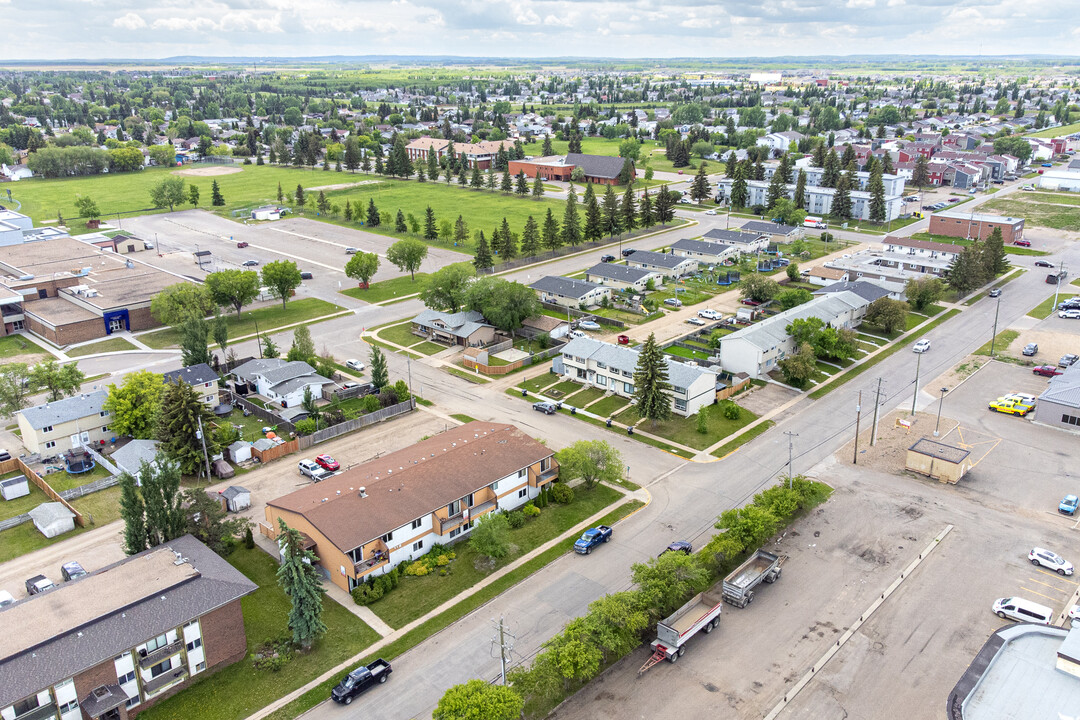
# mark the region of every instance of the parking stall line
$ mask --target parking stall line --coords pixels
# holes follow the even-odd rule
[[[1032,571],[1041,574],[1059,581],[1063,581],[1068,583],[1071,585],[1075,585],[1076,581],[1070,578],[1076,577],[1069,575],[1062,575],[1056,572],[1040,567],[1036,567],[1032,566]]]
[[[1032,583],[1036,583],[1044,586],[1051,589],[1052,591],[1060,593],[1066,593],[1070,591],[1066,590],[1063,590],[1056,586],[1052,584],[1039,580],[1035,578],[1029,578],[1028,582]]]
[[[1037,595],[1046,599],[1052,602],[1058,602],[1058,599],[1044,594],[1023,586],[1021,586],[1021,590]]]
[[[270,229],[280,233],[291,235],[309,240],[326,244],[345,249],[350,246],[333,241],[319,238],[283,229],[271,227]],[[375,252],[376,255],[384,259],[386,258],[384,253]]]

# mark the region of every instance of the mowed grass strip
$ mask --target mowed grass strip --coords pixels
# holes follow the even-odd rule
[[[357,287],[344,289],[339,292],[355,299],[374,304],[418,294],[424,287],[430,275],[426,273],[416,273],[415,279],[408,275],[390,279],[370,284],[367,289]]]
[[[302,298],[289,301],[286,307],[276,304],[253,310],[243,311],[238,319],[235,313],[224,315],[229,328],[230,340],[256,333],[256,325],[260,333],[272,332],[277,328],[299,322],[314,321],[329,315],[344,311],[345,308],[317,298]],[[166,328],[161,330],[139,336],[140,341],[154,349],[162,349],[178,345],[181,333],[175,328]]]

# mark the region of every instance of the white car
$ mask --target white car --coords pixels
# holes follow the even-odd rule
[[[569,335],[574,338],[587,338],[588,336],[583,331],[579,330],[574,330],[569,333]]]
[[[698,317],[692,317],[685,320],[686,323],[691,324],[697,326],[702,326],[706,324],[705,321]]]
[[[349,359],[345,361],[345,366],[349,368],[358,372],[362,372],[365,368],[364,363],[356,359]]]
[[[715,310],[706,308],[708,309],[699,310],[697,314],[699,317],[711,320],[717,320],[722,319],[722,314]]]
[[[929,350],[931,344],[929,340],[925,339],[921,339],[913,345],[913,352],[918,353],[923,353]]]
[[[1073,564],[1055,553],[1043,548],[1036,547],[1030,551],[1028,557],[1032,564],[1053,570],[1059,574],[1064,576],[1073,574],[1074,568]]]
[[[1058,312],[1058,317],[1066,319],[1080,319],[1080,309],[1073,308],[1064,310]]]
[[[586,320],[579,322],[578,327],[585,330],[593,331],[597,331],[601,329],[600,325],[594,321],[589,320]]]
[[[704,213],[707,215],[711,215],[715,216],[717,214],[715,210],[709,210]]]
[[[677,298],[666,298],[663,302],[663,304],[668,306],[677,308],[682,307],[682,302]]]

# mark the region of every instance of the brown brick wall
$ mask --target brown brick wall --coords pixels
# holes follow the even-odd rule
[[[115,665],[112,658],[108,658],[95,666],[74,676],[73,680],[78,698],[80,702],[90,694],[92,690],[103,685],[116,684],[117,680]]]
[[[134,331],[139,331],[158,327],[162,327],[160,323],[152,317],[149,307],[131,309],[129,312],[129,330]]]
[[[24,302],[28,304],[40,298],[37,291],[43,289],[47,291],[47,297],[57,297],[58,293],[58,289],[72,286],[80,284],[83,279],[79,277],[71,277],[61,278],[52,280],[36,279],[32,282],[14,285],[15,289],[25,289],[32,288],[36,291],[33,294],[25,296]]]
[[[204,616],[200,620],[207,670],[236,662],[246,657],[247,643],[240,599],[238,599]]]
[[[100,317],[60,326],[54,330],[44,325],[27,314],[26,319],[26,326],[32,332],[59,346],[63,346],[106,337],[104,322]]]
[[[1003,243],[1008,245],[1023,237],[1024,223],[1022,222],[1015,226],[1011,223],[1005,222],[987,222],[951,217],[943,217],[934,214],[930,220],[929,233],[961,238],[972,237],[985,240],[992,232],[995,227],[1001,227]]]

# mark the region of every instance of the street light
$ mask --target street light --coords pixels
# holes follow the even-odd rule
[[[939,431],[943,400],[944,397],[947,392],[947,388],[940,388],[939,410],[937,416],[937,420],[933,434],[934,438],[939,436]]]

